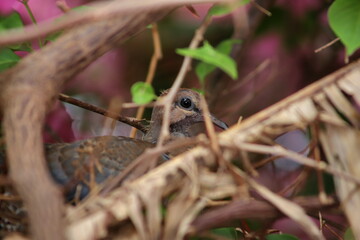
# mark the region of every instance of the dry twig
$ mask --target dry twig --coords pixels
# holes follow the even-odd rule
[[[149,71],[148,69],[148,74],[145,81],[146,83],[151,84],[153,80],[158,62],[162,57],[161,43],[157,25],[155,22],[153,25],[152,23],[152,34],[153,40],[154,52],[150,62]],[[138,110],[136,114],[136,119],[138,119],[142,118],[144,111],[145,107],[141,106]],[[136,128],[132,128],[130,135],[130,137],[135,137],[136,133]]]
[[[335,39],[324,45],[314,51],[316,53],[317,53],[329,47],[340,40],[340,38],[335,38]]]
[[[82,108],[102,115],[120,121],[136,128],[140,130],[145,133],[148,129],[142,124],[143,120],[139,120],[135,118],[128,117],[124,117],[115,112],[109,111],[84,102],[73,98],[64,94],[59,94],[59,100]]]
[[[241,149],[252,152],[256,152],[260,153],[277,155],[279,156],[286,157],[301,164],[318,170],[325,171],[334,175],[353,182],[360,184],[360,179],[357,177],[346,173],[340,170],[329,167],[325,162],[321,161],[320,162],[291,151],[279,146],[269,146],[249,143],[241,142],[237,142],[237,146]]]
[[[274,205],[267,202],[254,199],[251,199],[251,201],[247,200],[235,200],[224,206],[213,209],[205,212],[199,216],[193,221],[191,231],[190,229],[189,235],[194,235],[205,230],[210,229],[229,226],[235,220],[260,219],[267,219],[274,218],[282,214]],[[331,202],[326,203],[322,203],[317,197],[307,197],[303,198],[298,198],[292,199],[292,201],[302,207],[308,213],[314,213],[321,209],[325,209],[333,207],[338,207],[339,203],[335,198],[331,198]]]
[[[317,227],[313,222],[309,216],[307,216],[303,208],[291,201],[281,197],[271,191],[265,187],[259,184],[254,180],[246,176],[246,174],[240,171],[238,172],[252,188],[260,194],[264,198],[272,204],[277,207],[277,209],[284,213],[287,216],[299,224],[311,239],[318,240],[326,240],[322,234]]]
[[[177,76],[170,90],[166,96],[162,99],[164,106],[164,113],[162,126],[160,136],[156,146],[162,146],[169,133],[169,124],[171,103],[172,103],[174,98],[184,79],[187,72],[189,71],[192,60],[191,57],[185,56],[184,60]],[[203,36],[208,26],[211,22],[211,17],[206,16],[203,22],[200,27],[196,30],[195,35],[190,44],[188,49],[195,49],[199,45],[203,38]]]

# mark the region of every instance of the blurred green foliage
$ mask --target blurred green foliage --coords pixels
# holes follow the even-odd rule
[[[231,78],[235,79],[238,77],[237,68],[236,62],[230,57],[219,50],[213,47],[206,41],[205,41],[203,46],[199,48],[195,49],[184,48],[178,49],[175,51],[179,54],[184,56],[188,56],[192,58],[196,59],[219,68],[228,74]],[[206,73],[202,73],[203,76]]]
[[[299,240],[298,238],[292,235],[288,234],[271,234],[267,235],[265,239],[268,240]]]
[[[138,104],[145,104],[151,102],[151,101],[156,99],[157,97],[153,88],[150,84],[143,82],[136,82],[136,83],[132,85],[131,90],[132,98],[133,102],[134,102]]]
[[[349,56],[356,51],[360,46],[360,0],[337,0],[333,2],[328,11],[329,23],[332,29],[339,38],[346,48],[346,52]]]

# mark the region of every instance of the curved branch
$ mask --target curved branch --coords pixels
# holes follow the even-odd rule
[[[137,1],[127,0],[125,1],[112,1],[97,3],[90,5],[92,10],[77,12],[72,11],[66,14],[66,18],[56,22],[50,21],[43,22],[36,25],[31,25],[19,30],[11,30],[4,32],[0,35],[0,46],[4,46],[33,40],[45,35],[54,33],[59,31],[90,22],[93,22],[101,20],[110,20],[122,14],[123,15],[135,11],[145,11],[152,8],[172,8],[180,5],[202,3],[229,2],[232,0],[174,0],[170,1],[166,0],[159,0],[155,1],[149,0]]]
[[[235,220],[258,219],[265,219],[274,218],[278,216],[283,215],[276,207],[269,203],[264,201],[257,200],[251,199],[253,200],[242,200],[234,201],[222,207],[220,207],[208,211],[199,216],[193,221],[191,231],[191,235],[207,230],[215,228],[229,226],[229,223]],[[334,207],[339,207],[339,202],[333,197],[330,202],[322,203],[318,197],[309,197],[303,198],[295,198],[293,201],[304,209],[308,213],[317,212],[322,209],[328,209]]]
[[[84,25],[69,31],[60,37],[57,41],[26,57],[13,68],[4,73],[0,77],[1,88],[0,93],[2,107],[4,114],[3,126],[7,148],[7,155],[9,163],[10,177],[29,211],[29,216],[31,223],[31,229],[34,239],[64,239],[63,206],[59,191],[52,182],[45,163],[42,138],[42,128],[44,121],[44,117],[52,101],[56,98],[63,83],[68,80],[114,46],[142,30],[149,24],[160,19],[168,13],[170,9],[153,9],[133,12],[113,18]]]

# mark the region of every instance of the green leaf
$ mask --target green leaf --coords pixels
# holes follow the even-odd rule
[[[202,47],[195,49],[190,49],[186,48],[180,49],[176,49],[176,53],[177,53],[184,56],[188,56],[193,58],[210,64],[220,68],[222,70],[234,79],[236,79],[238,75],[237,74],[237,70],[235,61],[230,57],[220,52],[215,50],[208,42],[204,42],[204,44]]]
[[[201,62],[196,66],[195,71],[195,72],[199,79],[202,85],[203,84],[204,84],[205,79],[207,75],[208,75],[216,69],[217,68],[213,65],[207,63]]]
[[[222,53],[227,54],[225,55],[229,55],[231,51],[233,45],[236,44],[240,44],[241,42],[241,40],[237,39],[229,39],[225,40],[221,42],[217,45],[216,49]]]
[[[17,13],[12,13],[11,15],[5,16],[0,16],[0,36],[1,34],[1,33],[11,29],[17,28],[21,28],[24,26],[19,14]],[[23,49],[26,47],[22,44],[16,44],[8,47],[15,50],[28,51]]]
[[[350,55],[360,47],[360,0],[337,0],[332,3],[329,9],[328,14],[329,22],[330,26],[335,33],[340,39],[345,46],[347,55]]]
[[[0,16],[0,32],[15,28],[19,28],[23,27],[23,24],[19,14],[17,13],[12,13],[11,15],[7,16]]]
[[[7,48],[5,48],[0,50],[0,72],[1,72],[15,65],[20,59],[20,57],[14,53],[14,52]]]
[[[244,5],[250,2],[250,0],[240,0],[234,3],[224,4],[216,4],[211,7],[208,13],[211,16],[221,16],[226,15],[232,12],[233,10],[242,5]]]
[[[48,42],[54,42],[62,33],[62,31],[58,32],[56,32],[52,34],[46,36],[45,40]]]
[[[72,11],[80,11],[78,12],[87,11],[95,8],[92,8],[94,7],[84,5],[82,5],[75,7],[71,8]]]
[[[193,91],[197,92],[202,95],[205,96],[205,91],[201,89],[195,88],[191,88]]]
[[[292,235],[288,234],[270,234],[265,237],[266,240],[299,240],[298,238]]]
[[[10,49],[14,51],[22,51],[31,52],[33,50],[30,45],[29,43],[24,43],[20,44],[9,46]]]
[[[355,240],[355,236],[354,236],[352,231],[351,228],[348,228],[345,232],[344,236],[344,240]]]
[[[216,69],[216,66],[203,62],[201,62],[196,66],[195,71],[201,83],[204,83],[206,76]],[[217,45],[216,50],[217,51],[226,55],[229,55],[231,51],[233,45],[236,44],[241,43],[241,41],[236,39],[228,39],[223,41]]]
[[[230,13],[233,9],[231,6],[223,4],[215,4],[209,11],[209,15],[214,16],[220,16],[225,15]]]
[[[150,84],[143,82],[137,82],[131,86],[132,101],[138,104],[144,104],[148,103],[157,98],[157,97],[152,86]]]
[[[219,236],[221,236],[226,239],[237,239],[236,231],[235,228],[229,227],[227,228],[222,228],[212,229],[211,232]]]

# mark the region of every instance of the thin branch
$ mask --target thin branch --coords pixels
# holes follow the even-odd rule
[[[251,3],[256,8],[261,12],[268,16],[268,17],[272,16],[272,13],[263,7],[254,0],[252,0]]]
[[[186,5],[185,8],[194,16],[198,18],[200,18],[199,14],[198,13],[195,8],[191,5]]]
[[[222,153],[221,155],[220,147],[217,136],[216,137],[215,129],[212,122],[210,118],[210,112],[207,105],[206,101],[203,95],[200,95],[200,104],[201,108],[203,111],[203,115],[205,123],[206,130],[209,136],[210,140],[210,144],[211,148],[215,153],[218,158],[220,164],[225,161],[223,158]]]
[[[28,0],[19,0],[19,2],[20,2],[25,6],[25,10],[26,9],[31,20],[34,25],[37,25],[37,22],[34,15],[33,14],[33,13],[28,3]],[[43,46],[41,38],[39,36],[38,41],[39,48],[42,48]]]
[[[330,232],[337,238],[335,239],[342,240],[344,239],[343,236],[342,236],[334,230],[333,231],[332,227],[328,226],[328,223],[327,225],[324,219],[323,228],[325,228]]]
[[[226,115],[231,114],[238,111],[238,109],[241,109],[254,99],[255,96],[265,89],[266,89],[266,86],[271,84],[271,83],[277,79],[274,76],[274,70],[272,70],[267,76],[267,81],[261,85],[257,82],[253,81],[251,87],[252,87],[251,91],[249,91],[236,102],[231,105],[230,107],[226,108],[223,111],[222,115]],[[244,79],[245,80],[250,82],[250,80],[256,80],[257,79],[253,79],[264,70],[269,64],[270,66],[271,61],[264,60],[263,62],[256,67],[256,69],[249,73]],[[240,82],[240,85],[242,85],[242,82]],[[223,95],[223,93],[220,94]],[[236,87],[238,86],[233,86]],[[224,90],[227,91],[229,90]]]
[[[280,156],[270,156],[254,163],[253,164],[254,168],[259,168],[271,162],[276,160],[277,159],[282,157]],[[315,147],[315,143],[313,140],[311,143],[304,147],[305,148],[301,150],[297,153],[301,154],[305,154],[307,151],[312,152]],[[272,145],[283,146],[275,142],[270,139],[271,141],[270,145],[271,144]],[[291,131],[290,129],[289,131]]]
[[[192,60],[191,57],[186,56],[183,62],[179,72],[170,90],[166,96],[162,99],[164,106],[164,113],[161,131],[160,134],[159,141],[157,142],[157,146],[162,146],[169,133],[169,126],[170,112],[171,104],[174,98],[184,79],[186,74],[190,68]],[[203,39],[203,36],[207,28],[211,22],[211,17],[206,16],[203,22],[200,27],[196,30],[195,35],[190,44],[188,49],[193,49],[197,48],[200,43]]]
[[[303,169],[297,177],[286,186],[278,192],[276,193],[279,194],[281,196],[285,197],[290,190],[292,190],[292,196],[293,196],[297,193],[296,191],[299,187],[300,185],[305,183],[309,175],[309,169],[307,168],[308,169]],[[321,201],[324,203],[326,202]]]
[[[128,14],[130,11],[133,15],[134,11],[140,12],[142,10],[153,8],[162,8],[180,6],[186,4],[206,3],[227,2],[231,2],[231,0],[174,0],[170,1],[166,0],[144,0],[140,1],[127,0],[123,1],[103,1],[91,4],[89,4],[91,10],[85,10],[80,12],[76,11],[71,11],[63,16],[61,21],[55,21],[51,20],[40,23],[37,25],[33,25],[17,30],[11,30],[4,32],[0,35],[0,46],[12,45],[15,44],[33,40],[39,37],[54,33],[66,29],[83,24],[100,20],[110,19],[116,16]]]
[[[234,201],[224,206],[213,209],[206,212],[196,218],[192,223],[192,228],[188,235],[194,235],[197,233],[210,229],[229,226],[231,222],[235,220],[260,219],[268,219],[277,217],[283,215],[277,208],[268,202],[252,199],[251,201],[245,200],[240,200]],[[308,197],[304,198],[296,198],[291,200],[303,208],[306,212],[311,213],[315,211],[338,207],[339,203],[335,197],[331,198],[331,202],[325,204],[316,197]]]
[[[319,146],[319,132],[318,125],[315,123],[314,123],[310,125],[310,129],[313,136],[314,136],[314,140],[315,146],[313,152],[314,159],[318,162],[322,161],[321,160],[321,156]],[[317,179],[319,192],[319,198],[324,202],[326,202],[327,198],[327,195],[325,191],[323,176],[322,171],[318,170],[316,170]]]
[[[241,150],[240,153],[242,162],[243,162],[245,170],[253,176],[255,177],[259,176],[259,173],[257,172],[252,164],[250,159],[248,155],[248,152]]]
[[[160,37],[158,29],[158,25],[155,23],[153,23],[152,26],[152,33],[154,49],[154,53],[152,57],[150,65],[148,74],[145,82],[150,84],[153,80],[158,61],[162,58],[163,54],[162,55],[162,50]]]
[[[288,157],[289,159],[309,167],[320,170],[325,171],[333,175],[338,176],[343,178],[354,182],[360,185],[360,180],[358,177],[354,176],[342,171],[333,168],[329,166],[323,161],[319,162],[314,161],[314,160],[284,148],[279,146],[270,146],[241,142],[237,142],[237,147],[244,150],[254,152],[266,154],[270,154]]]
[[[149,68],[147,77],[145,82],[149,84],[151,84],[153,80],[157,66],[158,62],[162,57],[161,43],[157,25],[158,24],[154,23],[152,25],[152,35],[154,48],[154,52],[152,56]],[[142,106],[138,109],[136,116],[136,119],[139,119],[143,117],[143,115],[145,108],[146,107]],[[136,128],[132,128],[130,135],[130,137],[134,138],[136,134]]]
[[[340,40],[340,38],[335,38],[335,39],[324,45],[314,51],[316,53],[317,53],[329,47]]]
[[[59,100],[82,108],[102,115],[122,122],[127,124],[140,130],[145,133],[147,132],[147,128],[142,124],[141,123],[145,121],[129,117],[124,117],[115,112],[111,112],[104,109],[84,102],[71,97],[64,94],[59,94]]]
[[[71,9],[68,5],[65,0],[60,0],[56,1],[56,4],[59,9],[63,12],[66,13],[70,11]]]
[[[291,219],[297,223],[302,230],[306,232],[310,239],[319,240],[325,240],[323,235],[311,219],[306,213],[302,207],[295,203],[276,194],[270,190],[266,187],[262,185],[257,182],[252,178],[250,178],[247,174],[240,170],[237,170],[237,172],[246,182],[249,186],[253,189],[263,198],[272,204],[284,214]]]
[[[221,94],[223,96],[229,95],[230,94],[234,94],[234,92],[242,88],[246,84],[248,83],[261,73],[268,67],[269,67],[272,62],[272,60],[268,58],[263,61],[253,70],[249,73],[240,81],[235,84],[230,88],[224,90]]]

